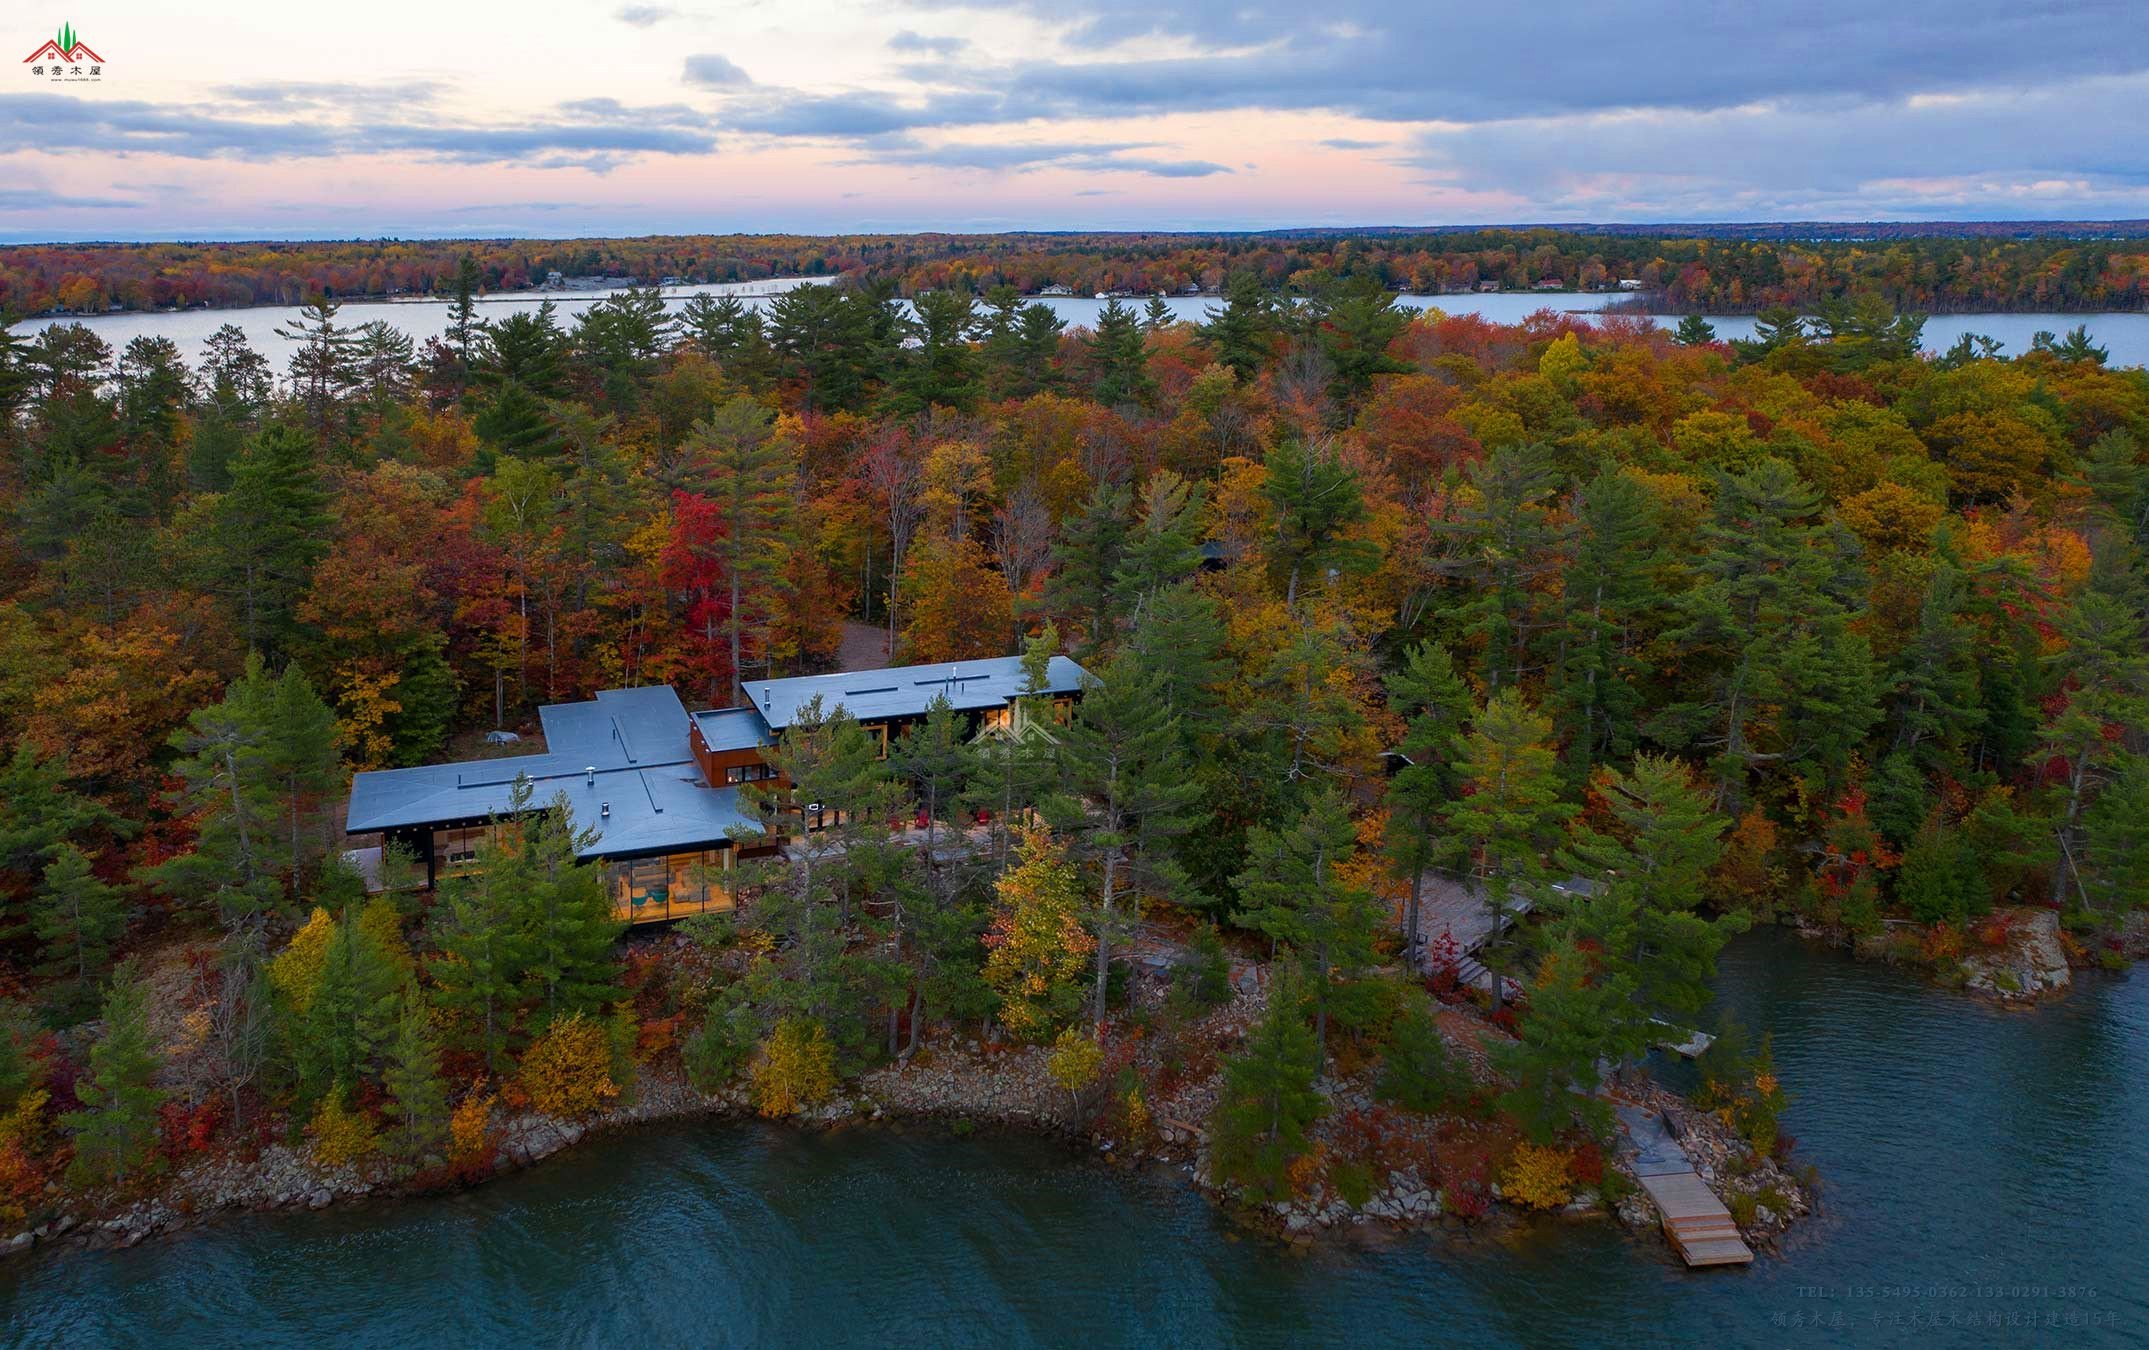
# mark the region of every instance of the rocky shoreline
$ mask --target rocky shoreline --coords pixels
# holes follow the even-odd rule
[[[1397,1160],[1353,1198],[1324,1178],[1287,1202],[1253,1203],[1210,1178],[1203,1126],[1222,1084],[1215,1057],[1235,1045],[1259,1014],[1265,998],[1257,982],[1246,982],[1231,1003],[1192,1023],[1181,1040],[1139,1045],[1134,1060],[1153,1071],[1159,1058],[1197,1052],[1207,1071],[1186,1075],[1147,1107],[1147,1124],[1137,1131],[1079,1126],[1096,1118],[1097,1102],[1078,1100],[1053,1086],[1044,1066],[1047,1049],[956,1038],[862,1076],[832,1099],[790,1120],[801,1129],[831,1129],[898,1121],[938,1121],[961,1135],[982,1125],[1077,1139],[1116,1165],[1162,1167],[1276,1239],[1300,1243],[1366,1223],[1394,1228],[1519,1225],[1532,1219],[1613,1219],[1640,1235],[1660,1222],[1621,1152],[1603,1159],[1617,1202],[1603,1204],[1600,1189],[1583,1189],[1555,1211],[1528,1211],[1505,1201],[1498,1181],[1489,1181],[1490,1205],[1451,1202],[1429,1164],[1401,1160],[1403,1153],[1429,1159],[1430,1117],[1396,1137]],[[673,1069],[651,1067],[639,1074],[630,1100],[579,1122],[526,1112],[498,1119],[491,1161],[481,1170],[442,1184],[440,1168],[414,1175],[386,1163],[329,1167],[290,1143],[272,1143],[251,1155],[228,1150],[180,1165],[151,1196],[72,1205],[0,1242],[0,1255],[47,1247],[83,1249],[130,1247],[228,1215],[325,1208],[364,1200],[388,1200],[477,1185],[635,1126],[691,1118],[751,1117],[754,1106],[743,1083],[712,1095],[696,1091]],[[1727,1126],[1651,1081],[1620,1082],[1616,1096],[1662,1113],[1705,1181],[1731,1204],[1735,1195],[1770,1195],[1782,1205],[1757,1204],[1740,1225],[1752,1243],[1766,1244],[1813,1207],[1809,1191],[1770,1159],[1739,1171],[1733,1160],[1748,1152]],[[1322,1138],[1380,1113],[1363,1074],[1338,1076],[1322,1088],[1331,1100]],[[1449,1031],[1459,1055],[1483,1073],[1483,1048]],[[1471,1014],[1450,1009],[1446,1024],[1500,1034]]]
[[[1998,940],[1967,951],[1958,944],[1932,942],[1933,931],[1902,921],[1892,921],[1879,932],[1860,936],[1840,927],[1799,921],[1792,925],[1801,937],[1846,950],[1861,959],[1924,967],[1934,981],[2007,1007],[2028,1007],[2066,993],[2072,986],[2076,969],[2103,969],[2149,959],[2149,912],[2132,913],[2110,941],[2092,953],[2064,929],[2058,912],[2042,906],[2022,906],[1995,911],[1978,925],[1981,932]]]

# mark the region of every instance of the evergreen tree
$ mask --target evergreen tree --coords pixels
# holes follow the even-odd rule
[[[1263,1202],[1290,1195],[1289,1168],[1309,1147],[1307,1132],[1326,1110],[1326,1102],[1315,1086],[1321,1062],[1321,1045],[1307,1025],[1296,983],[1285,976],[1273,982],[1264,1016],[1253,1027],[1241,1052],[1226,1061],[1224,1086],[1210,1124],[1210,1158],[1213,1177],[1240,1187],[1252,1198]]]
[[[965,735],[962,721],[944,693],[931,700],[924,720],[906,731],[893,748],[891,766],[896,776],[907,783],[925,817],[927,834],[926,865],[929,875],[937,876],[940,869],[937,831],[941,820],[951,814],[981,768],[977,753]]]
[[[321,850],[319,838],[308,830],[309,819],[319,808],[323,798],[344,786],[337,750],[339,732],[334,713],[316,692],[302,669],[294,663],[272,684],[259,710],[264,731],[259,745],[260,770],[280,798],[288,839],[288,875],[295,891],[305,870]]]
[[[1957,765],[1983,725],[1984,710],[1979,701],[1977,633],[1965,615],[1965,584],[1961,571],[1944,558],[1938,560],[1929,578],[1918,618],[1918,628],[1896,659],[1890,712],[1896,731],[1894,748],[1933,768]]]
[[[831,285],[803,285],[786,290],[769,302],[766,317],[769,345],[781,364],[801,381],[800,399],[804,411],[835,411],[855,407],[862,398],[867,380],[875,373],[875,303]]]
[[[970,341],[977,322],[974,299],[968,293],[950,289],[924,291],[911,298],[912,315],[905,326],[919,345],[907,358],[894,381],[894,410],[904,413],[915,413],[936,406],[968,411],[978,396],[978,357]]]
[[[341,305],[319,294],[301,306],[298,316],[290,325],[274,328],[276,336],[297,345],[288,365],[293,390],[315,440],[322,444],[336,444],[343,438],[342,415],[344,404],[358,380],[352,361],[352,333],[334,322]]]
[[[1701,913],[1705,879],[1721,855],[1730,820],[1713,812],[1686,765],[1674,758],[1637,756],[1630,773],[1606,772],[1593,784],[1613,827],[1606,833],[1584,828],[1559,856],[1560,865],[1595,885],[1594,893],[1569,901],[1567,919],[1571,932],[1594,943],[1601,967],[1630,976],[1634,999],[1626,1027],[1637,1042],[1645,1042],[1650,1019],[1690,1028],[1710,1000],[1717,956],[1728,938],[1746,926],[1742,915],[1712,919]]]
[[[1464,506],[1453,529],[1465,573],[1474,584],[1453,610],[1465,633],[1480,645],[1482,678],[1489,692],[1496,693],[1515,684],[1533,664],[1531,651],[1546,618],[1542,613],[1544,580],[1558,568],[1552,512],[1556,475],[1549,446],[1532,443],[1498,448],[1467,469],[1475,498]]]
[[[1047,813],[1059,828],[1076,833],[1099,868],[1101,883],[1094,925],[1097,955],[1092,1015],[1100,1029],[1105,1019],[1109,966],[1114,945],[1135,916],[1141,894],[1179,900],[1189,894],[1186,873],[1177,855],[1177,842],[1198,826],[1202,813],[1175,722],[1159,701],[1157,679],[1130,656],[1122,656],[1106,667],[1100,680],[1090,683],[1062,740],[1061,760],[1068,794],[1049,803]]]
[[[437,954],[428,964],[435,1000],[462,1032],[461,1043],[481,1054],[487,1067],[497,1073],[507,1067],[507,1046],[516,1026],[528,948],[517,914],[520,901],[539,883],[522,848],[501,846],[488,840],[479,847],[479,866],[469,875],[448,880],[428,919],[429,935]],[[527,811],[531,792],[528,779],[521,779],[511,792],[511,809]]]
[[[1450,1050],[1438,1024],[1430,1001],[1421,994],[1412,996],[1391,1027],[1375,1091],[1378,1098],[1411,1111],[1430,1113],[1452,1111],[1468,1100],[1473,1086],[1471,1074]]]
[[[303,1011],[296,1014],[287,1030],[291,1057],[301,1091],[309,1099],[346,1094],[375,1075],[395,1024],[397,995],[404,975],[377,935],[355,919],[349,906],[333,925],[319,973]]]
[[[616,944],[625,927],[613,905],[600,868],[577,860],[589,837],[575,830],[563,796],[522,822],[516,847],[523,851],[530,885],[517,899],[524,1001],[536,1010],[539,1028],[578,1013],[595,1016],[619,997]]]
[[[103,1033],[90,1051],[87,1072],[76,1080],[75,1093],[81,1109],[61,1115],[61,1123],[73,1137],[76,1152],[69,1177],[78,1184],[123,1186],[155,1168],[159,1108],[167,1094],[154,1085],[159,1066],[147,1023],[144,991],[136,969],[130,964],[120,967],[103,1002]]]
[[[45,869],[74,842],[95,834],[119,834],[127,829],[121,818],[99,802],[69,787],[64,758],[43,759],[25,740],[0,767],[0,903],[0,938],[20,930],[29,896],[41,885]]]
[[[396,1119],[403,1152],[408,1157],[421,1157],[438,1144],[443,1136],[448,1116],[445,1090],[441,1079],[439,1049],[434,1039],[428,1007],[414,983],[404,987],[382,1082],[391,1099],[386,1110]]]
[[[1082,652],[1098,653],[1116,636],[1117,620],[1114,579],[1125,555],[1130,492],[1124,487],[1100,481],[1079,514],[1069,516],[1053,549],[1054,569],[1047,579],[1045,601],[1052,612],[1073,618],[1082,635]]]
[[[1377,375],[1408,373],[1413,368],[1388,355],[1389,345],[1409,327],[1412,315],[1396,306],[1393,294],[1369,277],[1347,282],[1320,300],[1318,342],[1331,370],[1330,395],[1345,406],[1367,393]]]
[[[1682,318],[1676,328],[1672,339],[1675,344],[1684,347],[1707,345],[1715,341],[1717,335],[1714,326],[1699,314],[1688,314]]]
[[[1378,563],[1378,549],[1365,541],[1347,537],[1350,530],[1367,518],[1362,485],[1355,471],[1342,462],[1331,445],[1311,449],[1298,441],[1284,441],[1266,456],[1263,493],[1275,514],[1276,532],[1267,550],[1273,573],[1285,582],[1285,605],[1295,611],[1303,579],[1327,569],[1355,573],[1369,570]]]
[[[311,584],[313,568],[326,553],[330,530],[327,495],[320,482],[313,441],[303,430],[272,424],[252,439],[232,463],[232,487],[208,505],[198,559],[202,581],[231,605],[239,624],[240,635],[250,646],[272,655],[288,652],[297,634],[296,606]]]
[[[1146,403],[1154,395],[1154,383],[1148,371],[1148,356],[1140,319],[1135,311],[1114,300],[1108,300],[1100,311],[1090,336],[1084,344],[1092,370],[1092,391],[1096,401],[1107,407]]]
[[[1202,565],[1200,534],[1204,509],[1204,489],[1167,469],[1154,471],[1142,488],[1139,508],[1114,567],[1113,590],[1117,605],[1126,614],[1139,615],[1161,591],[1193,577]]]
[[[448,342],[455,355],[457,379],[455,389],[458,399],[469,381],[481,324],[476,317],[476,298],[482,284],[482,274],[473,256],[466,253],[459,257],[452,284],[447,331]]]
[[[1579,1122],[1601,1138],[1611,1131],[1611,1106],[1600,1094],[1600,1062],[1619,1060],[1638,1049],[1623,1009],[1632,996],[1631,978],[1623,974],[1591,970],[1588,957],[1568,940],[1548,952],[1532,989],[1516,1042],[1496,1048],[1493,1065],[1516,1085],[1498,1099],[1502,1109],[1513,1115],[1538,1142],[1544,1143]]]
[[[545,459],[557,454],[561,444],[559,418],[553,406],[515,379],[498,384],[471,424],[482,442],[493,449],[521,459]]]
[[[1272,831],[1258,826],[1249,830],[1249,866],[1235,881],[1245,906],[1239,922],[1260,931],[1295,958],[1304,987],[1310,987],[1315,1010],[1316,1045],[1325,1064],[1328,1021],[1336,986],[1353,981],[1372,965],[1375,912],[1371,894],[1353,878],[1357,835],[1344,800],[1334,789],[1323,789],[1312,798],[1302,815],[1283,831]]]
[[[1546,878],[1544,857],[1577,809],[1561,801],[1556,752],[1550,746],[1551,721],[1531,708],[1516,689],[1509,688],[1490,698],[1463,743],[1456,769],[1463,792],[1446,810],[1446,834],[1452,846],[1466,858],[1496,915],[1495,940],[1483,950],[1493,974],[1493,1006],[1499,1007],[1504,997],[1498,937],[1519,901],[1540,899]]]
[[[1401,919],[1404,960],[1414,970],[1419,958],[1423,886],[1426,872],[1454,858],[1453,848],[1439,830],[1458,786],[1454,763],[1463,733],[1474,712],[1474,700],[1444,647],[1427,641],[1408,649],[1403,667],[1385,678],[1391,710],[1406,719],[1406,733],[1398,749],[1405,762],[1388,780],[1385,800],[1388,811],[1385,842],[1390,873],[1407,880],[1409,887]]]
[[[69,1010],[94,999],[95,986],[108,964],[112,947],[125,930],[128,919],[123,895],[93,875],[89,858],[71,843],[65,843],[44,870],[43,884],[32,922],[44,957],[37,972],[65,980],[64,993],[56,1002]]]
[[[1021,308],[1014,346],[1016,367],[1014,395],[1026,395],[1053,388],[1059,383],[1058,358],[1065,322],[1049,304],[1034,302]]]
[[[2053,815],[2053,839],[2058,853],[2051,875],[2050,899],[2054,905],[2093,904],[2082,874],[2085,843],[2082,827],[2084,813],[2133,761],[2124,737],[2114,738],[2113,728],[2138,737],[2149,725],[2149,639],[2140,613],[2093,575],[2058,624],[2066,644],[2057,661],[2069,687],[2062,705],[2046,720],[2040,752],[2065,765]]]
[[[1562,571],[1552,703],[1575,777],[1585,777],[1592,764],[1632,754],[1643,700],[1643,681],[1650,672],[1642,621],[1662,602],[1657,527],[1646,491],[1633,476],[1610,469],[1576,490],[1570,508],[1574,520],[1569,556]]]
[[[171,746],[183,756],[174,769],[187,785],[187,800],[200,812],[194,850],[143,870],[142,877],[180,899],[210,905],[226,924],[275,904],[281,897],[269,859],[279,812],[270,751],[277,683],[268,677],[258,654],[251,654],[242,675],[228,686],[222,700],[189,713],[186,725],[171,738]]]
[[[1156,333],[1171,326],[1176,320],[1170,306],[1161,294],[1149,298],[1144,307],[1143,314],[1143,326],[1148,333]]]
[[[776,609],[774,592],[783,580],[784,543],[790,526],[796,468],[787,441],[769,434],[767,413],[758,403],[742,398],[725,403],[693,428],[691,451],[707,473],[705,495],[713,502],[722,528],[714,544],[726,587],[725,623],[731,688],[739,702],[747,701],[743,687],[748,622],[758,620],[764,629]]]
[[[1256,275],[1246,272],[1233,273],[1225,285],[1223,307],[1204,309],[1206,322],[1199,328],[1201,340],[1213,353],[1216,360],[1230,368],[1241,383],[1253,380],[1268,362],[1275,335],[1271,303]]]

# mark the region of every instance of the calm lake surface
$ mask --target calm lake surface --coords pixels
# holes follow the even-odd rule
[[[81,318],[47,317],[16,324],[17,331],[32,332],[58,322],[82,322],[118,351],[135,336],[147,334],[171,338],[190,364],[198,364],[204,340],[225,322],[238,325],[281,375],[296,344],[274,333],[297,319],[297,308],[260,307],[251,309],[109,314]],[[2149,365],[2149,312],[2092,314],[1974,314],[1933,316],[1924,327],[1924,347],[1942,352],[1966,332],[2000,339],[2005,355],[2021,355],[2039,330],[2063,333],[2081,324],[2108,350],[2112,365]],[[1614,293],[1495,293],[1433,296],[1401,295],[1396,303],[1413,309],[1436,308],[1450,314],[1479,314],[1499,323],[1516,323],[1543,308],[1592,316],[1627,297]],[[380,318],[411,335],[418,346],[447,331],[447,303],[433,300],[356,301],[342,306],[338,321],[352,328]],[[482,300],[480,314],[495,320],[517,310],[533,311],[548,297],[556,303],[563,324],[610,292],[595,290],[493,295]],[[743,283],[665,288],[664,293],[674,311],[694,294],[737,294],[760,308],[772,293],[826,279],[789,278]],[[1092,327],[1104,303],[1093,298],[1055,297],[1047,301],[1071,326]],[[1178,296],[1167,301],[1176,317],[1201,322],[1206,310],[1221,303],[1216,297]],[[1751,337],[1756,323],[1752,316],[1711,317],[1720,338]],[[1665,327],[1677,326],[1678,316],[1644,316]],[[1139,298],[1123,302],[1139,307],[1146,302]]]
[[[1723,961],[1722,998],[1753,1026],[1774,1029],[1779,1067],[1797,1096],[1785,1123],[1826,1178],[1825,1214],[1749,1270],[1687,1272],[1658,1243],[1630,1238],[1603,1222],[1539,1225],[1516,1237],[1368,1233],[1300,1251],[1244,1234],[1170,1174],[1126,1175],[1045,1140],[867,1129],[820,1137],[735,1121],[667,1125],[555,1159],[529,1173],[459,1196],[312,1214],[239,1217],[127,1252],[68,1253],[0,1266],[0,1341],[10,1345],[980,1345],[2029,1345],[2138,1346],[2149,1342],[2149,972],[2087,977],[2064,1002],[2009,1015],[1767,931],[1739,939]]]

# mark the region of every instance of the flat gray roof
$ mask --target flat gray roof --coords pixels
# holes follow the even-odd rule
[[[762,748],[772,743],[769,730],[759,713],[752,708],[735,707],[695,713],[692,718],[701,731],[705,745],[713,752],[720,752]]]
[[[740,808],[737,788],[711,788],[704,780],[689,750],[690,719],[673,689],[658,687],[601,692],[589,702],[550,706],[539,710],[550,749],[545,753],[356,774],[345,829],[352,834],[487,818],[508,812],[517,778],[530,779],[533,806],[544,807],[564,794],[575,828],[594,832],[598,838],[579,852],[585,857],[715,846],[735,827],[758,827],[759,822]]]
[[[923,716],[934,699],[944,695],[958,710],[978,710],[1002,706],[1022,693],[1025,677],[1020,656],[747,682],[743,685],[752,704],[771,732],[785,729],[812,698],[821,697],[824,716],[842,707],[856,720],[877,722],[895,718]],[[1069,658],[1055,655],[1048,664],[1045,694],[1076,693],[1088,676],[1085,670]]]

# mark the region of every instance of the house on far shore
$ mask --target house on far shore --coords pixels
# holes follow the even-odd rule
[[[542,707],[543,753],[359,773],[354,777],[345,826],[349,837],[379,835],[383,845],[353,851],[370,887],[382,889],[382,849],[393,843],[419,861],[425,890],[476,869],[480,843],[516,826],[512,817],[518,783],[529,785],[528,811],[542,810],[563,799],[575,831],[591,836],[578,856],[602,865],[617,914],[628,923],[651,923],[734,908],[726,877],[741,857],[773,856],[782,846],[780,838],[741,843],[732,834],[758,832],[762,823],[738,794],[747,783],[782,783],[766,751],[817,697],[824,716],[842,708],[875,739],[884,758],[894,737],[924,719],[936,698],[945,697],[977,737],[1035,735],[1047,723],[1065,724],[1088,676],[1075,661],[1055,656],[1048,664],[1044,686],[1019,705],[1027,681],[1020,656],[746,682],[747,705],[690,713],[670,685],[602,691],[589,701]],[[831,823],[817,813],[801,823],[808,830]]]
[[[1539,280],[1533,284],[1532,289],[1539,292],[1560,291],[1567,289],[1564,282],[1556,278],[1547,278]]]
[[[1617,283],[1618,289],[1625,291],[1638,291],[1642,289],[1644,284],[1640,279],[1630,278],[1620,278]]]
[[[1075,293],[1072,287],[1056,283],[1040,288],[1037,294],[1041,297],[1072,297]]]
[[[1477,290],[1481,293],[1497,293],[1501,288],[1501,283],[1496,280],[1483,280],[1478,283]]]

